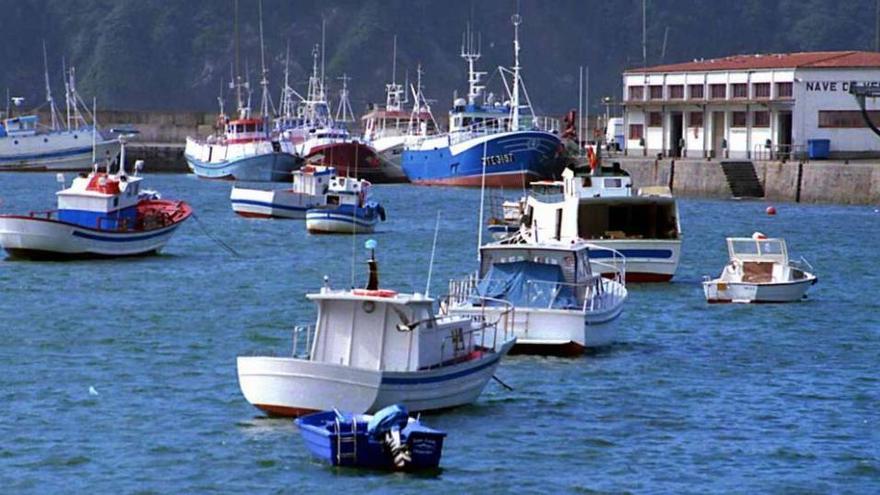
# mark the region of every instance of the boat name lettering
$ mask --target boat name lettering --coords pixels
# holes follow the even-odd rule
[[[505,153],[503,154],[486,156],[482,158],[482,165],[496,165],[510,163],[514,162],[514,153]]]

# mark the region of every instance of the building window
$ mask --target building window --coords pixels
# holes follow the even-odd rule
[[[689,117],[689,123],[690,127],[703,127],[703,112],[690,112]]]
[[[644,136],[644,130],[642,124],[630,124],[629,129],[629,140],[641,140]]]
[[[753,127],[757,127],[764,128],[770,127],[770,113],[767,111],[757,111],[753,113]]]
[[[662,114],[659,112],[648,112],[648,127],[662,127]]]
[[[748,98],[748,88],[747,84],[743,83],[735,83],[731,85],[732,87],[732,94],[733,98],[741,98],[743,99]]]
[[[754,98],[759,99],[769,99],[771,95],[770,94],[770,83],[754,83],[753,88]]]
[[[710,95],[712,99],[726,99],[726,84],[710,84]]]
[[[740,111],[733,111],[732,114],[732,123],[731,128],[741,128],[746,127],[746,112]]]
[[[663,85],[650,85],[649,88],[649,95],[651,100],[656,100],[663,99]]]
[[[860,111],[818,111],[818,128],[863,128],[867,127],[862,115]],[[880,121],[880,111],[868,111],[869,117],[875,122]]]
[[[701,84],[688,84],[689,98],[692,99],[704,99],[704,86]]]
[[[644,100],[644,86],[629,86],[629,100]]]
[[[684,99],[684,85],[670,85],[668,87],[669,95],[669,99]]]
[[[778,98],[791,98],[793,94],[792,89],[792,82],[779,82],[781,83],[776,83],[777,95]]]

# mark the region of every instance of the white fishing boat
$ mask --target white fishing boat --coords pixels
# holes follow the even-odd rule
[[[774,303],[799,301],[804,298],[809,288],[817,282],[817,278],[812,272],[812,268],[803,258],[800,262],[790,261],[785,240],[778,238],[768,238],[762,234],[756,233],[750,238],[727,238],[729,261],[718,278],[712,279],[706,278],[703,283],[704,295],[709,303]]]
[[[297,171],[293,172],[293,179],[291,188],[268,190],[264,189],[240,187],[236,184],[231,190],[230,199],[233,211],[242,217],[257,218],[272,218],[305,219],[307,210],[326,204],[326,196],[330,189],[332,180],[335,176],[335,169],[330,167],[307,165]]]
[[[616,164],[611,167],[597,167],[588,175],[576,175],[568,168],[563,173],[563,180],[532,182],[523,220],[523,232],[531,242],[556,239],[566,243],[579,239],[621,253],[627,260],[627,282],[666,282],[673,277],[679,264],[682,238],[677,202],[667,187],[642,188],[634,195],[631,177]],[[595,264],[613,251],[595,253],[591,258],[594,263],[594,271],[602,272],[603,267]]]
[[[627,297],[625,282],[625,262],[619,254],[611,251],[605,261],[591,262],[593,255],[610,251],[582,241],[527,243],[519,237],[502,242],[490,243],[480,248],[480,266],[476,275],[449,282],[448,314],[497,319],[512,306],[512,329],[517,341],[514,352],[522,353],[570,356],[580,354],[586,349],[606,346],[615,343],[618,328],[611,322],[620,315]],[[609,278],[593,272],[594,263],[604,267],[606,273],[615,273]]]
[[[70,186],[57,192],[58,209],[21,215],[0,215],[0,246],[13,257],[31,259],[59,259],[137,256],[156,253],[165,246],[177,229],[193,212],[186,202],[159,199],[157,193],[141,189],[142,176],[138,176],[144,162],[139,161],[135,166],[134,174],[127,174],[124,164],[125,153],[123,136],[120,136],[120,165],[116,173],[111,173],[109,162],[105,171],[100,171],[97,164],[89,175],[81,174],[73,180]],[[59,182],[64,182],[63,174],[59,174]]]
[[[96,128],[95,117],[84,104],[76,89],[75,70],[71,67],[66,75],[65,94],[67,114],[64,120],[58,111],[51,93],[47,71],[46,76],[47,103],[51,119],[48,125],[41,123],[37,114],[15,114],[17,109],[24,103],[24,98],[9,98],[15,106],[7,108],[7,114],[0,124],[0,170],[55,171],[88,171],[94,162],[93,153],[99,159],[116,160],[121,147],[116,139]]]
[[[401,403],[411,411],[435,410],[468,404],[476,400],[494,374],[501,359],[513,346],[515,339],[507,333],[499,322],[476,321],[468,317],[434,314],[434,299],[420,294],[403,294],[380,288],[375,255],[370,258],[370,277],[365,289],[332,289],[327,280],[320,292],[306,295],[317,305],[318,314],[315,326],[297,327],[294,332],[293,355],[285,357],[254,356],[237,358],[237,366],[240,388],[247,401],[270,415],[296,416],[315,411],[335,409],[356,413],[373,412],[392,404]],[[367,241],[368,249],[375,248],[375,241]]]
[[[309,233],[324,234],[337,234],[372,233],[379,221],[386,221],[386,212],[382,205],[371,199],[371,186],[370,182],[349,177],[336,176],[331,179],[328,193],[325,196],[324,204],[306,210],[306,228]]]

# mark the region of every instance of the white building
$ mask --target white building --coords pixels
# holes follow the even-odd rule
[[[759,55],[739,55],[723,58],[629,70],[623,73],[625,147],[628,155],[683,157],[695,158],[772,159],[808,154],[811,140],[830,140],[830,157],[844,158],[880,155],[880,138],[866,126],[855,97],[848,92],[851,81],[880,84],[880,52],[841,51]],[[867,107],[874,121],[880,125],[879,102],[867,99]]]

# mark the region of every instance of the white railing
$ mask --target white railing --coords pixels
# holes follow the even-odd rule
[[[590,244],[590,251],[603,251],[610,252],[612,255],[610,262],[596,260],[591,258],[590,264],[601,268],[600,273],[605,274],[606,278],[610,278],[625,286],[626,284],[626,257],[616,249]],[[607,277],[610,273],[611,277]]]
[[[309,358],[314,340],[315,334],[315,327],[312,323],[308,325],[298,325],[294,327],[292,340],[293,340],[291,356],[295,358],[301,358],[305,359]],[[300,341],[304,340],[303,346],[300,346]]]

